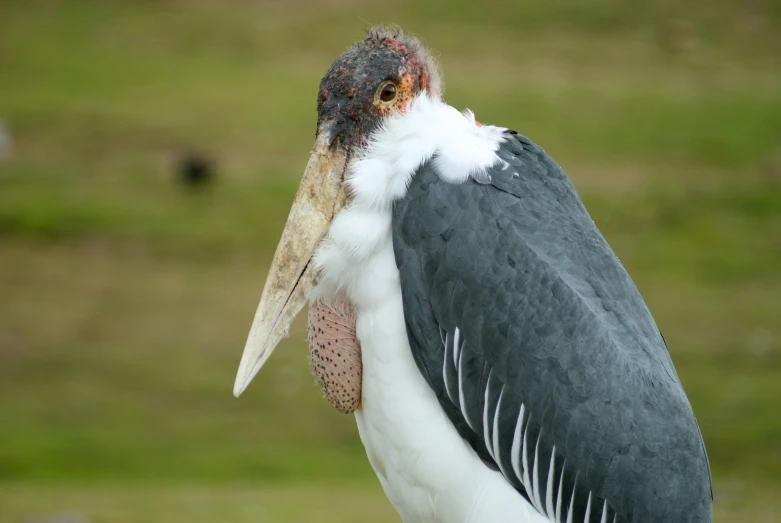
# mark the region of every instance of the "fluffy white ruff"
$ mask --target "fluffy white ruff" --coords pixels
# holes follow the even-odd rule
[[[346,181],[351,197],[350,203],[335,218],[330,228],[328,236],[316,253],[315,261],[321,270],[323,283],[316,292],[316,296],[333,294],[343,288],[356,306],[378,295],[377,285],[398,285],[394,259],[371,264],[371,268],[380,271],[375,280],[367,279],[370,289],[361,289],[359,273],[370,269],[366,264],[380,246],[390,246],[391,207],[394,201],[404,196],[414,173],[422,164],[431,159],[438,175],[445,181],[452,183],[462,183],[470,178],[483,179],[488,176],[485,170],[498,161],[496,154],[504,128],[477,125],[472,111],[461,112],[437,99],[421,94],[410,104],[405,113],[390,117],[370,136],[368,144],[349,166]],[[387,282],[385,275],[395,275]]]
[[[470,176],[479,177],[484,175],[485,169],[497,161],[495,154],[504,129],[492,126],[478,126],[471,111],[460,112],[439,100],[422,95],[414,100],[404,114],[389,118],[370,138],[368,145],[357,159],[351,163],[347,184],[356,203],[382,209],[404,195],[414,171],[424,162],[436,155],[434,162],[438,173],[443,180],[455,183],[462,183]]]

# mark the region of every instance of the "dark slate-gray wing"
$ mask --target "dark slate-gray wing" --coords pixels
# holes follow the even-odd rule
[[[708,463],[699,429],[659,332],[636,287],[595,226],[565,174],[539,147],[510,131],[497,153],[500,160],[489,170],[490,181],[450,184],[440,180],[429,162],[418,170],[405,197],[396,203],[393,216],[393,242],[400,275],[408,336],[417,365],[455,427],[489,466],[500,469],[510,483],[554,522],[710,522],[712,498]]]

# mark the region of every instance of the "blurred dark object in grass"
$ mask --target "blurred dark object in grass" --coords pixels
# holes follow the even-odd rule
[[[213,159],[201,153],[187,152],[182,155],[178,160],[176,168],[176,172],[177,180],[187,187],[194,189],[200,189],[206,186],[213,184],[215,178],[214,165]]]

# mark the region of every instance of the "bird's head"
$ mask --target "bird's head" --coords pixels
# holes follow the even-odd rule
[[[363,39],[344,52],[334,63],[321,81],[318,96],[318,125],[317,136],[337,141],[340,146],[349,150],[365,144],[368,136],[381,124],[382,120],[403,113],[416,96],[424,92],[436,97],[442,95],[438,70],[435,62],[419,41],[396,30],[381,28],[373,30]]]
[[[375,28],[336,60],[321,81],[317,101],[318,120],[315,143],[275,254],[243,354],[233,392],[238,396],[258,372],[280,340],[285,337],[294,318],[303,306],[317,283],[317,272],[311,259],[335,216],[349,199],[344,182],[351,158],[357,158],[371,135],[385,120],[403,114],[417,96],[423,94],[436,98],[441,97],[441,82],[436,62],[418,40],[394,28]]]

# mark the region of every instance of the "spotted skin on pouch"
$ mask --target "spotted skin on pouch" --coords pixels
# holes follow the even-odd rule
[[[318,300],[310,304],[308,316],[308,334],[310,366],[316,381],[331,406],[343,413],[351,413],[361,406],[361,392],[362,366],[360,345],[356,337],[355,322],[355,314],[352,305],[343,295],[339,295],[329,303]]]

